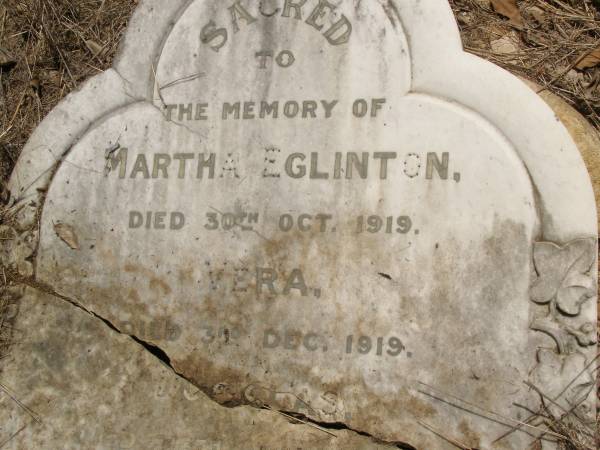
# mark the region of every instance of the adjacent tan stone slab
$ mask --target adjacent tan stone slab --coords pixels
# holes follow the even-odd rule
[[[292,422],[276,412],[255,409],[250,407],[226,408],[215,403],[128,337],[111,330],[100,320],[65,301],[29,288],[19,304],[20,312],[15,327],[18,331],[15,344],[2,370],[2,386],[9,388],[21,405],[12,400],[3,392],[0,398],[0,442],[12,449],[158,449],[175,449],[184,450],[312,448],[319,449],[376,449],[393,448],[347,430],[323,431],[307,425]]]
[[[99,80],[97,92],[116,104],[128,98],[127,104],[90,117],[84,132],[61,142],[51,175],[40,179],[43,203],[28,206],[39,218],[39,235],[25,236],[38,245],[25,259],[34,261],[31,279],[97,315],[123,333],[161,349],[172,368],[222,406],[264,405],[321,423],[340,424],[390,442],[402,442],[419,449],[450,449],[452,439],[469,448],[526,449],[542,430],[513,428],[541,406],[537,388],[585,422],[592,422],[595,402],[591,364],[596,353],[597,218],[592,185],[576,145],[550,108],[521,81],[492,65],[463,52],[451,11],[445,1],[230,1],[199,0],[169,3],[147,0],[140,3],[109,81]],[[50,118],[42,127],[54,133],[79,106],[90,107],[88,90],[69,99],[63,119]],[[25,164],[18,164],[13,180],[28,176]]]

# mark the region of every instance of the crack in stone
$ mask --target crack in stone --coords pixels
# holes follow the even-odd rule
[[[135,100],[130,102],[107,109],[100,117],[93,119],[78,132],[71,140],[64,150],[58,157],[52,153],[50,148],[47,148],[55,159],[51,166],[42,171],[28,186],[19,186],[20,190],[17,196],[13,200],[13,204],[17,204],[23,201],[27,198],[24,194],[30,190],[40,179],[44,177],[50,172],[48,179],[42,187],[46,189],[51,185],[54,178],[60,167],[72,150],[81,140],[84,136],[93,130],[97,123],[101,122],[105,118],[122,109],[135,103]],[[114,69],[109,69],[105,72],[113,71],[123,83],[123,94],[131,99],[135,99],[127,90],[125,84],[129,82]],[[84,86],[86,86],[99,76],[99,74],[85,83],[80,90],[72,93],[69,98],[75,97],[80,93]],[[42,210],[43,204],[39,204],[38,209]]]
[[[408,450],[418,450],[405,442],[397,441],[386,441],[364,431],[353,428],[342,422],[321,422],[299,413],[274,409],[266,406],[257,406],[250,403],[222,404],[210,396],[210,391],[206,386],[202,386],[187,377],[175,369],[168,354],[161,348],[134,335],[123,332],[109,320],[89,309],[77,301],[55,291],[49,284],[33,279],[24,277],[16,273],[10,273],[11,277],[16,283],[24,285],[59,299],[97,319],[114,332],[129,338],[161,362],[162,365],[170,369],[173,374],[197,388],[205,394],[207,398],[221,407],[231,409],[242,407],[251,408],[255,410],[266,410],[281,414],[289,419],[291,423],[298,425],[312,425],[325,430],[344,430],[366,438],[377,444]]]
[[[416,448],[404,442],[398,441],[386,441],[364,431],[352,428],[342,422],[325,422],[317,421],[303,414],[295,412],[275,410],[277,412],[291,416],[297,419],[299,424],[306,422],[327,430],[345,430],[367,438],[377,444],[390,446],[406,450],[417,450]],[[263,409],[273,410],[269,408],[265,408]]]
[[[203,134],[180,122],[172,120],[170,121],[166,120],[163,109],[162,109],[154,103],[154,95],[149,98],[140,98],[130,94],[129,87],[127,87],[133,84],[128,80],[115,68],[111,68],[122,81],[124,85],[124,94],[137,101],[131,103],[144,103],[158,110],[168,124],[172,124],[185,129],[191,133],[199,137],[203,140],[206,139],[206,135]],[[156,78],[156,74],[153,74],[155,81],[152,87],[158,90],[160,97],[159,99],[166,108],[166,105],[160,93],[163,89],[170,87],[175,83],[193,81],[190,76],[187,80],[184,78],[167,84],[161,87]],[[205,76],[202,71],[202,76]]]
[[[135,84],[122,75],[118,69],[114,67],[112,67],[107,70],[113,70],[117,76],[121,79],[124,85],[124,94],[133,101],[130,103],[144,102],[148,99],[144,96],[136,96],[131,86]]]
[[[165,117],[164,112],[160,107],[149,101],[142,102],[145,103],[158,110],[165,121],[165,124],[172,124],[178,127],[182,128],[186,130],[190,133],[198,137],[202,140],[207,139],[207,136],[196,130],[195,130],[181,122],[173,120],[169,120]]]

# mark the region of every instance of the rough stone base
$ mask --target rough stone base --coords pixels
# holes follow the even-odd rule
[[[322,430],[287,418],[276,412],[246,407],[229,409],[215,403],[175,373],[141,345],[130,338],[111,329],[108,324],[62,299],[28,288],[20,303],[20,313],[15,324],[15,343],[8,358],[4,362],[0,381],[11,394],[0,396],[0,443],[11,449],[179,449],[280,449],[284,448],[337,449],[360,449],[397,448],[397,445],[385,445],[345,429]]]

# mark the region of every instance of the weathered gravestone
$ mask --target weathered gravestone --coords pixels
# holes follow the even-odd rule
[[[22,230],[39,222],[39,234],[27,234],[14,264],[33,288],[24,292],[17,321],[28,337],[15,346],[6,381],[45,422],[38,424],[16,406],[10,417],[16,433],[21,423],[31,424],[12,441],[25,448],[39,436],[67,444],[110,448],[105,435],[115,436],[120,447],[141,448],[148,445],[154,428],[169,439],[189,435],[203,444],[163,444],[167,447],[212,448],[369,448],[376,443],[422,449],[454,448],[451,441],[475,448],[524,449],[546,429],[535,416],[543,402],[557,415],[591,428],[596,409],[592,366],[596,349],[596,207],[587,171],[567,131],[545,104],[520,81],[495,66],[464,53],[451,11],[445,0],[143,1],[133,17],[114,68],[94,79],[60,105],[35,132],[18,163],[10,187]],[[158,370],[172,385],[186,380],[201,389],[193,410],[187,403],[191,387],[128,396],[126,390],[144,374],[144,389],[157,389]],[[168,370],[114,330],[134,338],[172,366]],[[546,432],[543,445],[551,449],[556,436]],[[72,431],[84,416],[87,433]],[[92,342],[99,324],[108,335]],[[47,404],[59,394],[73,400]],[[302,418],[303,424],[284,417],[276,411]],[[281,424],[265,430],[265,419]],[[86,345],[97,357],[86,356]]]

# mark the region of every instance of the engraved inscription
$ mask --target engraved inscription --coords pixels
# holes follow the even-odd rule
[[[264,178],[279,178],[283,175],[290,179],[333,180],[373,179],[390,180],[390,172],[394,165],[399,165],[404,175],[409,179],[421,177],[427,180],[450,180],[451,157],[449,152],[428,152],[424,156],[414,153],[402,154],[398,152],[345,152],[334,151],[328,156],[316,152],[306,153],[291,153],[284,157],[266,158],[259,153],[255,153],[259,165]],[[179,179],[194,178],[200,180],[211,180],[228,177],[239,178],[243,175],[241,163],[234,154],[219,155],[213,152],[207,153],[176,153],[172,154],[139,152],[136,156],[125,147],[109,157],[107,161],[109,172],[115,173],[119,179]],[[457,170],[451,179],[458,183],[461,179],[461,174]],[[272,153],[282,153],[280,149],[271,149]],[[422,171],[423,159],[425,167]]]
[[[311,1],[303,0],[281,0],[281,7],[276,9],[273,14],[265,14],[262,10],[262,2],[253,2],[252,8],[246,8],[241,1],[237,1],[228,7],[230,22],[221,26],[211,19],[201,28],[200,39],[203,44],[209,46],[213,51],[218,52],[227,44],[232,34],[237,34],[244,27],[256,24],[259,16],[265,16],[274,18],[278,17],[301,21],[318,31],[322,33],[327,42],[333,46],[338,46],[348,43],[352,34],[352,25],[348,18],[343,14],[333,23],[328,25],[328,19],[336,16],[337,6],[326,0]],[[281,15],[277,15],[277,11],[281,11]]]

